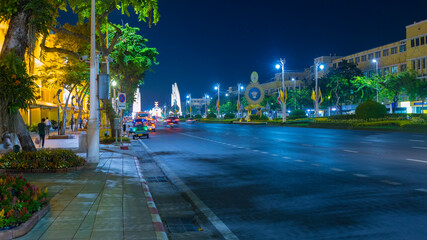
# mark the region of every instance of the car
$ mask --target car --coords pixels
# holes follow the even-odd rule
[[[145,124],[141,124],[143,125],[140,125],[133,127],[131,132],[133,133],[133,139],[135,139],[140,138],[145,136],[148,140],[149,136],[149,132],[148,128]]]
[[[185,121],[190,124],[191,124],[195,122],[196,121],[192,118],[190,118]]]
[[[154,121],[152,120],[148,120],[146,123],[149,130],[150,131],[151,131],[155,132],[156,130],[156,126]]]
[[[166,125],[172,128],[173,127],[177,126],[179,122],[179,118],[175,117],[169,117],[164,120],[164,121]]]

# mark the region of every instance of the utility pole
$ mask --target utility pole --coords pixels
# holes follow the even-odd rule
[[[90,114],[88,126],[88,143],[87,161],[90,163],[95,163],[99,162],[99,132],[98,113],[97,115],[98,108],[98,104],[96,72],[97,72],[96,59],[95,36],[95,0],[91,0],[91,40],[90,63]]]

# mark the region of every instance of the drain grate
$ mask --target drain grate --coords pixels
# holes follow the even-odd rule
[[[182,217],[164,217],[163,219],[168,230],[172,233],[176,233],[193,232],[197,232],[198,228],[193,220],[193,218],[189,217],[184,218]]]
[[[146,180],[149,182],[167,182],[167,181],[166,177],[162,176],[156,176],[152,177],[146,177]]]

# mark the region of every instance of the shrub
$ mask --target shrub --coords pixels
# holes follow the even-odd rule
[[[253,114],[251,115],[249,116],[251,117],[249,117],[251,121],[262,120],[268,120],[268,117],[264,115],[260,115],[262,116]]]
[[[385,106],[377,102],[376,102],[369,99],[364,103],[360,104],[356,109],[356,114],[357,118],[362,119],[369,119],[382,118],[386,116],[387,114],[387,110]]]
[[[197,119],[201,119],[203,117],[199,114],[196,114],[194,118]]]
[[[112,137],[100,137],[100,143],[103,144],[113,144],[111,143],[115,142],[115,136],[110,136]],[[131,139],[127,137],[122,137],[122,141],[126,143],[130,143],[131,141]],[[118,137],[118,141],[120,141],[120,137]]]
[[[226,113],[224,117],[224,119],[231,119],[235,118],[235,114],[231,113]]]
[[[46,194],[47,192],[47,187],[44,192],[35,186],[30,184],[22,176],[12,176],[4,174],[0,176],[0,229],[15,227],[29,219],[33,213],[38,211],[47,204]]]
[[[217,115],[216,114],[211,112],[211,114],[210,112],[207,116],[207,119],[216,119],[217,117]]]
[[[26,125],[29,132],[37,132],[38,131],[38,127],[37,124],[33,124],[30,126]]]
[[[304,110],[298,109],[294,110],[290,113],[289,117],[291,118],[289,119],[292,119],[307,118],[307,116]]]
[[[83,166],[85,163],[85,159],[78,156],[70,150],[58,149],[43,149],[36,152],[10,152],[4,155],[0,160],[0,169],[57,169],[74,167]]]
[[[347,114],[345,115],[335,115],[329,116],[329,119],[336,120],[350,120],[357,119],[357,116],[354,114]]]

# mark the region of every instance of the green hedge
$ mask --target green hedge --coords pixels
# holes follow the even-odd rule
[[[3,174],[0,177],[0,230],[7,229],[15,227],[28,220],[32,215],[34,213],[38,211],[48,203],[46,198],[47,188],[43,192],[37,187],[28,183],[22,176],[12,176]]]
[[[103,144],[111,144],[115,142],[116,140],[115,141],[115,136],[111,136],[113,137],[100,137],[100,143]],[[130,143],[131,141],[131,139],[127,137],[123,137],[122,140],[122,141],[126,143]],[[120,137],[117,138],[118,142],[120,142]]]
[[[58,149],[44,149],[34,152],[10,152],[6,154],[0,158],[0,169],[58,169],[74,167],[83,166],[85,163],[85,159],[78,156],[70,150]]]

